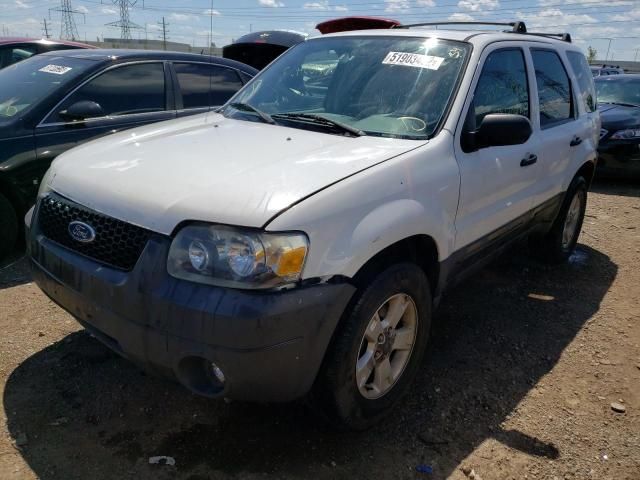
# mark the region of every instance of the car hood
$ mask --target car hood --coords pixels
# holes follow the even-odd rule
[[[625,128],[636,127],[640,125],[640,107],[627,106],[611,104],[599,104],[598,109],[600,111],[601,115],[602,128],[611,131]]]
[[[275,215],[306,197],[364,169],[420,146],[426,142],[365,136],[349,137],[226,118],[216,113],[209,113],[135,129],[99,139],[70,150],[56,159],[47,177],[48,187],[67,198],[107,215],[165,234],[171,234],[177,225],[186,220],[214,222],[241,226],[262,227]]]

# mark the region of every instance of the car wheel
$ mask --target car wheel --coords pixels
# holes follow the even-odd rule
[[[330,419],[342,426],[352,429],[365,429],[384,416],[406,391],[420,366],[427,343],[431,324],[431,298],[428,279],[422,269],[411,263],[393,265],[378,275],[355,298],[335,333],[314,388],[313,397]]]
[[[550,230],[544,237],[531,240],[530,244],[536,256],[547,263],[556,264],[566,262],[575,249],[581,230],[586,209],[587,193],[587,181],[581,176],[577,176],[572,182],[564,199],[558,214]]]
[[[4,195],[0,194],[0,260],[1,260],[8,256],[14,250],[18,233],[18,224],[17,215],[12,205]]]

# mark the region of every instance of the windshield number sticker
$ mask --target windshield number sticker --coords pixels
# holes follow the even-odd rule
[[[59,75],[63,75],[73,69],[70,67],[50,64],[38,70],[41,72],[48,73],[50,73]]]
[[[444,59],[443,57],[401,52],[389,52],[382,62],[383,64],[398,65],[422,68],[433,70],[438,70]]]

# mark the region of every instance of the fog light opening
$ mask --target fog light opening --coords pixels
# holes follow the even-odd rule
[[[220,366],[202,357],[186,357],[180,363],[178,369],[178,377],[181,383],[191,390],[201,395],[213,397],[218,397],[224,392],[226,378]]]

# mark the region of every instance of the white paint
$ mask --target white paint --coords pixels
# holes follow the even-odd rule
[[[371,257],[393,243],[413,235],[429,235],[435,240],[440,260],[563,191],[583,163],[594,158],[600,123],[598,113],[586,114],[580,105],[578,119],[562,127],[540,130],[535,79],[528,49],[536,46],[559,50],[569,72],[564,50],[579,51],[571,44],[544,38],[507,33],[476,34],[479,32],[396,29],[367,32],[367,36],[424,36],[426,42],[434,42],[435,37],[463,40],[473,33],[470,59],[442,131],[429,142],[371,137],[352,138],[224,118],[214,113],[160,123],[99,139],[65,153],[53,164],[48,182],[49,187],[78,202],[106,214],[168,235],[183,221],[196,220],[242,226],[265,227],[268,231],[303,230],[310,238],[310,247],[303,278],[338,274],[352,276]],[[460,149],[460,132],[485,58],[492,49],[509,46],[524,47],[529,73],[533,137],[522,146],[489,148],[466,155]],[[528,152],[538,155],[538,164],[522,169],[519,162]],[[585,139],[580,147],[569,150],[558,147],[569,143],[574,133]],[[361,35],[361,31],[325,35],[326,38]],[[577,91],[577,82],[572,77],[573,91]]]

